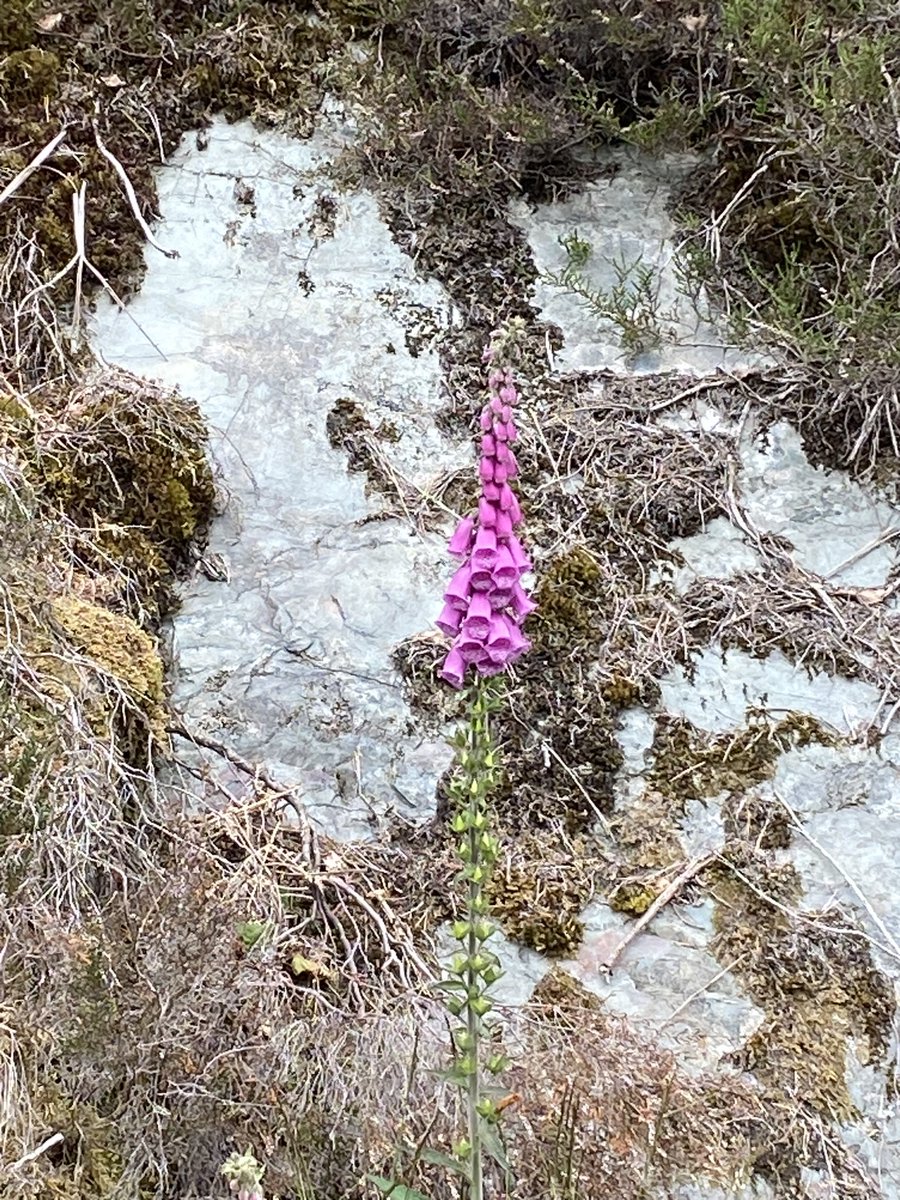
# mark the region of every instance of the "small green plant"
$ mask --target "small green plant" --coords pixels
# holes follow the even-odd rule
[[[567,260],[561,271],[544,273],[544,281],[579,298],[597,319],[612,322],[619,328],[624,349],[631,356],[656,348],[670,336],[663,327],[663,321],[673,321],[673,314],[661,312],[659,302],[659,282],[653,267],[644,263],[640,257],[630,264],[623,259],[612,262],[617,281],[608,289],[594,287],[586,277],[585,270],[593,254],[591,244],[574,232],[558,239],[566,252]]]
[[[239,939],[247,951],[265,940],[272,927],[270,922],[255,920],[249,920],[237,924],[237,934]]]
[[[262,1185],[262,1178],[266,1168],[255,1157],[249,1149],[244,1153],[233,1152],[221,1167],[221,1173],[228,1182],[230,1190],[238,1200],[264,1200]]]
[[[460,878],[465,887],[465,915],[453,923],[453,936],[460,945],[437,987],[446,994],[445,1005],[458,1024],[452,1031],[453,1061],[446,1075],[463,1093],[467,1130],[448,1154],[424,1146],[416,1149],[416,1158],[448,1169],[465,1180],[468,1200],[483,1200],[485,1158],[490,1157],[507,1173],[509,1169],[496,1128],[502,1110],[497,1101],[503,1090],[486,1081],[504,1071],[508,1061],[496,1047],[486,1019],[494,1006],[489,991],[503,973],[497,956],[485,945],[497,927],[489,920],[486,888],[500,849],[490,829],[489,799],[499,781],[499,757],[490,732],[490,715],[501,701],[496,681],[477,675],[469,690],[466,723],[456,736],[456,768],[449,788],[456,805],[451,828],[459,835],[458,854],[462,867]],[[422,1193],[390,1177],[370,1173],[368,1180],[389,1200],[428,1200]]]

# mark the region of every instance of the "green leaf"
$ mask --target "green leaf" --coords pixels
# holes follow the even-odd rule
[[[486,1152],[501,1168],[504,1172],[509,1173],[511,1169],[503,1146],[494,1126],[490,1125],[485,1122],[481,1131],[482,1143]]]
[[[458,1159],[441,1151],[426,1148],[421,1153],[421,1158],[425,1161],[434,1165],[442,1166],[460,1176],[467,1181],[471,1181],[471,1173],[467,1165]]]
[[[401,1183],[376,1174],[368,1174],[366,1178],[377,1187],[382,1194],[389,1197],[393,1200],[429,1200],[422,1193]]]
[[[269,923],[256,920],[251,920],[239,923],[237,927],[237,934],[246,949],[249,950],[261,940],[268,931]]]
[[[431,986],[436,990],[441,990],[450,992],[466,990],[466,985],[460,980],[443,979],[434,982]]]

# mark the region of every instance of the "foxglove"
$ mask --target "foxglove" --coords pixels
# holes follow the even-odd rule
[[[475,513],[463,517],[449,541],[449,554],[463,561],[451,579],[444,596],[444,606],[436,623],[443,633],[453,639],[440,673],[444,680],[459,689],[470,666],[479,676],[497,675],[531,646],[520,626],[535,606],[520,581],[532,565],[515,531],[522,521],[522,511],[510,482],[518,477],[518,463],[512,447],[518,436],[513,413],[519,398],[510,368],[503,360],[502,343],[487,348],[483,357],[488,367],[488,398],[480,417],[480,454],[478,472],[482,490]]]

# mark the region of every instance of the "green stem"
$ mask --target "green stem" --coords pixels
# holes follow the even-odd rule
[[[471,1177],[470,1186],[470,1200],[483,1200],[483,1176],[480,1105],[480,1018],[470,1004],[467,1008],[467,1025],[474,1062],[474,1068],[468,1076],[468,1139],[471,1147],[470,1154]],[[475,923],[478,919],[481,884],[471,879],[468,887],[469,931],[467,942],[470,964],[480,948],[475,931]],[[473,864],[478,862],[479,831],[470,827],[468,834]],[[480,989],[478,976],[471,964],[467,973],[468,994],[472,996]]]
[[[471,1003],[467,1007],[467,1023],[474,1068],[468,1078],[467,1100],[468,1116],[468,1139],[470,1143],[470,1185],[469,1200],[483,1200],[483,1151],[481,1131],[482,1118],[480,1113],[481,1089],[481,1039],[482,1019]],[[480,677],[475,684],[472,717],[470,723],[470,761],[473,767],[470,789],[474,786],[470,802],[473,813],[480,815],[486,807],[486,798],[481,790],[486,753],[490,744],[489,736],[486,688]],[[468,909],[469,931],[467,941],[469,965],[467,976],[468,995],[470,999],[482,992],[480,974],[471,964],[482,948],[475,927],[481,916],[483,883],[480,877],[468,880]],[[470,861],[473,867],[482,867],[481,830],[473,821],[468,830]]]
[[[489,715],[491,700],[489,685],[480,678],[472,688],[467,726],[460,742],[461,768],[451,788],[458,805],[453,827],[462,835],[459,846],[466,882],[466,919],[457,935],[463,952],[457,975],[466,998],[452,1010],[463,1019],[457,1038],[462,1069],[458,1077],[465,1098],[467,1135],[464,1153],[469,1186],[467,1200],[484,1200],[485,1121],[490,1120],[482,1075],[484,1068],[495,1073],[495,1057],[486,1066],[482,1061],[482,1044],[485,1038],[484,1016],[491,1007],[488,990],[499,974],[496,958],[483,946],[491,930],[485,918],[486,904],[485,883],[497,852],[495,840],[488,833],[488,798],[496,782],[496,757],[490,740]]]

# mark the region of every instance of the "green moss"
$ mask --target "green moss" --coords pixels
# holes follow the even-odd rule
[[[46,815],[42,808],[43,780],[53,771],[59,748],[54,718],[37,704],[27,704],[13,694],[4,682],[0,682],[0,782],[0,838],[21,838],[32,834],[44,824]],[[11,893],[15,890],[23,865],[9,855],[6,862],[7,872],[4,882]]]
[[[600,1015],[603,1011],[603,1004],[599,997],[587,990],[581,982],[559,966],[553,966],[543,977],[533,991],[528,1008],[534,1008],[541,1015],[557,1024],[565,1021],[569,1015],[582,1015],[587,1011]]]
[[[350,398],[341,398],[334,404],[326,419],[326,431],[331,447],[347,454],[347,470],[364,474],[370,488],[386,493],[392,492],[394,488],[378,449],[378,442],[396,443],[401,435],[396,425],[389,421],[383,421],[377,426],[373,426],[358,403]]]
[[[52,441],[36,441],[29,450],[28,472],[43,499],[62,510],[77,526],[91,532],[84,545],[92,567],[108,572],[109,560],[119,564],[134,585],[126,590],[126,600],[137,601],[142,592],[145,606],[163,611],[169,606],[168,591],[175,571],[186,562],[191,541],[205,530],[214,504],[214,485],[205,453],[205,427],[194,402],[150,386],[130,385],[121,387],[90,387],[73,403],[68,403],[59,415],[61,428]]]
[[[51,101],[55,99],[58,88],[59,60],[53,52],[35,48],[28,48],[13,52],[0,63],[0,91],[18,94],[23,101]]]
[[[793,713],[774,724],[764,719],[753,720],[748,727],[724,734],[711,734],[698,730],[685,720],[665,716],[658,721],[653,747],[653,764],[648,778],[649,784],[681,809],[687,801],[701,800],[726,792],[744,791],[772,775],[777,760],[786,750],[815,742],[826,745],[833,744],[834,738],[824,730],[814,718]]]
[[[536,646],[549,649],[596,638],[599,627],[598,608],[603,592],[600,565],[586,546],[576,544],[546,564],[540,575],[535,597],[538,607],[534,620],[534,638]]]
[[[606,704],[616,709],[623,709],[635,706],[645,700],[647,688],[646,682],[632,679],[624,675],[616,674],[602,681],[600,685],[600,694]]]
[[[557,907],[557,902],[565,902],[568,898],[565,893],[552,889],[543,894],[538,904],[534,883],[521,874],[506,879],[490,888],[491,911],[498,921],[505,934],[512,940],[540,953],[552,956],[570,956],[576,952],[583,939],[584,925],[575,912],[565,907]]]
[[[569,849],[556,851],[545,840],[527,837],[517,840],[514,860],[510,859],[492,874],[488,887],[491,914],[509,938],[538,952],[552,956],[570,956],[576,952],[583,938],[584,928],[580,915],[592,892],[591,869],[588,865],[586,848],[578,839]]]
[[[893,995],[890,983],[875,969],[866,937],[851,930],[835,931],[830,918],[810,912],[801,921],[785,915],[798,901],[803,887],[792,867],[776,865],[754,841],[730,837],[727,855],[732,865],[712,870],[715,905],[713,953],[736,973],[752,999],[766,1012],[766,1020],[741,1053],[738,1064],[752,1070],[763,1083],[786,1092],[797,1104],[810,1105],[830,1119],[846,1120],[853,1112],[845,1077],[847,1038],[857,1037],[865,1060],[879,1057],[886,1047],[892,1021]]]
[[[6,438],[10,437],[8,430],[24,424],[29,420],[30,414],[28,410],[19,398],[14,395],[0,393],[0,423],[5,424],[7,428]],[[0,445],[4,439],[4,434],[0,430]]]
[[[813,718],[792,713],[777,724],[758,718],[746,728],[719,735],[702,732],[685,720],[665,716],[658,718],[646,788],[639,802],[610,818],[622,860],[608,873],[607,902],[616,910],[638,916],[648,909],[670,876],[668,869],[684,861],[680,827],[686,804],[727,794],[740,798],[740,804],[725,804],[726,834],[751,841],[761,850],[786,848],[790,840],[790,825],[782,806],[753,792],[756,785],[772,776],[778,759],[788,749],[813,743],[832,744],[834,740]]]
[[[637,881],[625,881],[613,887],[608,897],[608,904],[615,911],[635,916],[645,913],[651,906],[658,896],[661,889],[654,888]]]
[[[0,54],[11,55],[27,49],[33,42],[36,30],[35,22],[38,11],[37,0],[4,0],[4,4],[0,8]]]
[[[157,645],[132,619],[71,595],[56,598],[52,603],[53,617],[74,645],[118,681],[144,713],[148,727],[160,743],[167,743],[163,682],[163,669]],[[113,712],[101,712],[92,704],[94,718],[106,726]]]
[[[94,1105],[71,1094],[60,1080],[43,1080],[37,1097],[39,1110],[48,1128],[62,1132],[64,1137],[61,1161],[41,1181],[37,1200],[112,1200],[122,1192],[126,1153],[115,1121],[100,1115]],[[109,989],[106,983],[104,989],[108,995]]]

